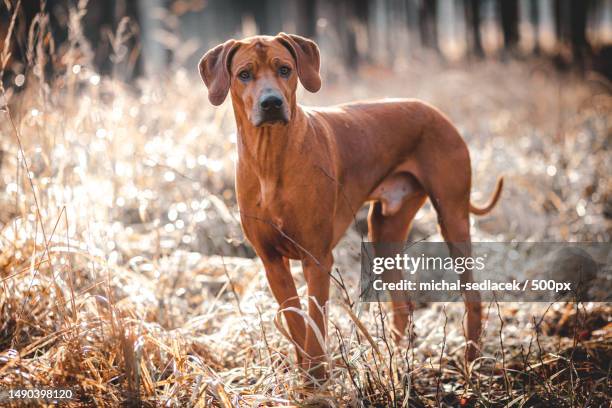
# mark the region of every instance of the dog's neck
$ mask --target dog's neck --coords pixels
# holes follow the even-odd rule
[[[277,182],[283,173],[286,158],[295,156],[288,155],[287,151],[296,147],[302,143],[306,118],[304,113],[300,107],[296,105],[292,111],[291,117],[287,125],[278,124],[256,127],[250,122],[244,113],[234,107],[238,135],[237,139],[239,160],[244,160],[248,166],[254,170],[261,181]]]

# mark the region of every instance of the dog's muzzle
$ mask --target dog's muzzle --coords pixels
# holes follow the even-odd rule
[[[259,100],[258,113],[257,115],[258,119],[254,125],[259,126],[266,124],[278,123],[279,122],[285,124],[288,122],[287,111],[283,98],[274,93],[265,93]]]

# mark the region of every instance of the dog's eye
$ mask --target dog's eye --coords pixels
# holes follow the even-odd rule
[[[251,73],[247,70],[242,70],[239,74],[239,78],[243,81],[248,81],[250,78],[251,80]]]
[[[291,72],[291,68],[290,68],[287,66],[281,66],[278,71],[279,75],[283,77],[288,77]]]

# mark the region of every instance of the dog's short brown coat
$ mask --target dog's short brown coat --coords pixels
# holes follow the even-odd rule
[[[239,41],[230,40],[206,52],[199,65],[201,75],[208,89],[210,102],[220,105],[230,92],[238,133],[238,157],[236,173],[237,196],[243,230],[263,262],[271,290],[284,312],[291,336],[297,346],[299,362],[320,378],[324,373],[324,349],[317,337],[317,329],[324,337],[326,329],[325,309],[329,293],[332,250],[353,220],[355,212],[366,202],[371,202],[368,220],[370,240],[376,242],[400,242],[406,239],[412,219],[428,197],[437,212],[440,228],[453,256],[465,256],[470,254],[470,213],[483,214],[491,210],[500,196],[503,181],[500,177],[493,197],[483,209],[470,204],[471,176],[470,158],[466,144],[448,118],[435,108],[418,100],[400,99],[353,103],[325,108],[308,108],[297,104],[296,97],[298,79],[308,91],[315,92],[321,87],[319,50],[315,43],[303,37],[281,33],[276,36],[256,36]],[[289,268],[289,259],[301,260],[308,288],[308,314],[317,327],[306,323],[299,314],[284,309],[301,307]],[[467,358],[474,358],[481,329],[481,307],[479,295],[466,299],[467,317]],[[260,100],[266,92],[281,95],[284,120],[265,123]],[[401,337],[406,329],[410,303],[394,299],[394,336]],[[470,271],[460,276],[463,281],[472,280]],[[394,271],[386,279],[398,279],[400,272]]]

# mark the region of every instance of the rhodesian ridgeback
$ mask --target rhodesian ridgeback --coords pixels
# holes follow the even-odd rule
[[[412,220],[428,196],[436,211],[441,232],[453,256],[469,256],[471,248],[469,215],[489,213],[500,196],[503,180],[499,178],[494,195],[482,209],[470,203],[471,177],[470,156],[465,142],[448,118],[435,108],[421,101],[409,99],[399,99],[351,103],[327,108],[312,108],[299,105],[295,99],[298,80],[309,92],[317,92],[321,86],[319,49],[315,42],[299,36],[281,33],[276,36],[255,36],[240,41],[231,39],[208,51],[198,65],[212,105],[220,105],[230,92],[238,132],[236,178],[237,197],[243,231],[263,262],[270,288],[279,304],[296,348],[298,362],[318,379],[325,376],[325,356],[326,314],[333,260],[332,251],[354,218],[355,211],[370,201],[368,221],[371,242],[402,242],[406,240]],[[465,297],[467,335],[466,358],[475,358],[481,328],[481,296],[472,293],[471,298]],[[308,320],[294,311],[302,307],[289,266],[289,259],[301,260],[307,284],[308,304]],[[393,299],[393,333],[396,340],[405,334],[411,308],[410,302]],[[471,271],[461,274],[462,281],[472,281]],[[388,279],[398,279],[398,270]]]

